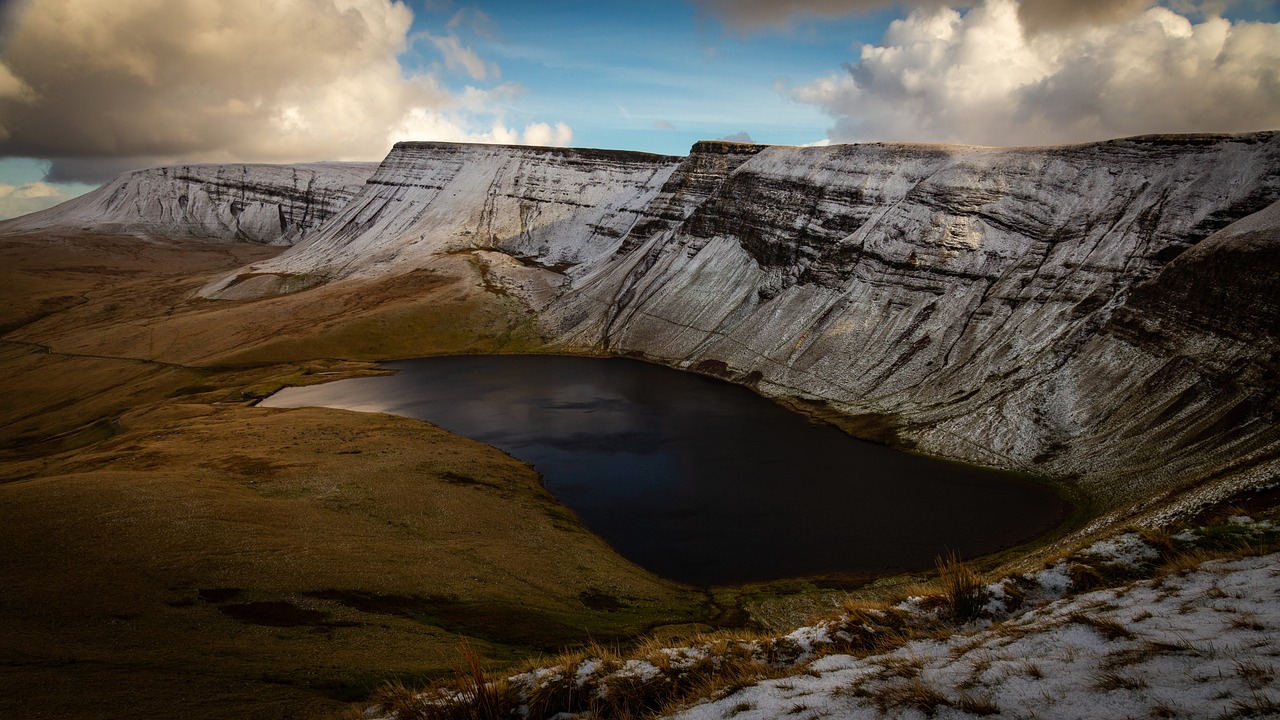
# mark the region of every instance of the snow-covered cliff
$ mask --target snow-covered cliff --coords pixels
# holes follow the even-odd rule
[[[552,348],[634,355],[731,379],[837,419],[858,434],[948,457],[1073,479],[1107,507],[1225,475],[1243,482],[1280,474],[1276,287],[1280,287],[1280,133],[1233,136],[1153,136],[1057,148],[994,148],[884,144],[800,148],[700,142],[685,159],[616,152],[424,143],[399,144],[349,206],[285,254],[225,277],[203,291],[212,298],[269,294],[343,278],[371,278],[431,265],[449,273],[441,258],[467,257],[485,276],[478,290],[524,297]]]
[[[375,163],[311,163],[290,165],[232,164],[203,164],[163,167],[124,173],[94,191],[54,207],[0,223],[0,233],[30,232],[54,229],[161,237],[287,245],[298,241],[348,203],[376,167]]]
[[[628,238],[610,260],[575,278],[574,287],[543,315],[548,334],[566,345],[640,355],[753,384],[767,394],[828,406],[848,417],[855,431],[941,455],[1108,484],[1092,491],[1131,499],[1171,484],[1247,452],[1275,459],[1280,449],[1275,427],[1276,311],[1277,224],[1271,210],[1255,218],[1247,249],[1235,228],[1212,234],[1280,199],[1280,134],[1232,137],[1149,137],[1063,148],[1011,149],[905,145],[763,148],[724,174],[714,192],[656,233]],[[1167,264],[1207,237],[1211,238],[1177,264]],[[663,196],[680,196],[683,189],[670,183]]]
[[[328,280],[407,272],[441,255],[488,249],[549,276],[611,251],[630,230],[637,217],[679,163],[680,158],[624,152],[515,146],[399,142],[358,195],[310,239],[280,256],[228,276],[205,290],[209,296],[229,296],[246,291],[239,284],[250,278],[255,288],[267,287],[263,278],[281,278],[269,291],[298,286],[289,279],[303,276]],[[520,274],[518,269],[506,268],[508,274]]]

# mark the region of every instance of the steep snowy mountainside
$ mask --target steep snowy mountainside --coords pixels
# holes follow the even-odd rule
[[[732,170],[686,220],[643,238],[628,238],[609,262],[584,275],[542,316],[547,333],[564,345],[639,355],[752,384],[766,394],[828,407],[844,415],[859,433],[969,461],[1109,483],[1090,491],[1129,499],[1142,496],[1144,479],[1175,437],[1186,439],[1192,411],[1172,412],[1159,441],[1130,426],[1131,440],[1112,443],[1123,398],[1139,399],[1164,363],[1180,363],[1183,342],[1207,348],[1233,378],[1255,347],[1275,348],[1256,333],[1233,346],[1216,341],[1220,326],[1198,312],[1239,313],[1253,327],[1278,323],[1275,306],[1261,287],[1220,292],[1221,299],[1187,312],[1210,337],[1193,339],[1188,328],[1165,326],[1168,337],[1137,344],[1158,366],[1119,359],[1120,325],[1108,323],[1138,285],[1155,279],[1168,262],[1224,226],[1280,199],[1280,134],[1262,133],[1243,136],[1147,137],[1061,148],[981,148],[889,144],[763,149]],[[1274,459],[1274,419],[1260,400],[1225,417],[1212,440],[1253,448]],[[1196,459],[1172,470],[1207,472],[1226,458],[1204,444],[1185,452]],[[1168,296],[1187,283],[1152,283],[1146,294],[1177,308],[1182,299]],[[1214,237],[1201,254],[1212,257],[1234,244]],[[1276,399],[1242,375],[1243,392]],[[1160,471],[1151,484],[1167,487],[1170,471]],[[1120,384],[1104,387],[1091,382],[1109,376]],[[1217,407],[1224,397],[1208,395],[1203,405]],[[1260,222],[1263,234],[1275,232],[1275,223]]]
[[[163,237],[289,245],[306,237],[321,223],[347,204],[377,167],[375,163],[312,163],[291,165],[235,164],[196,164],[154,168],[121,174],[96,190],[51,208],[0,223],[0,233],[30,232],[54,229]]]
[[[1280,476],[1276,397],[1280,210],[1280,132],[1239,135],[1149,136],[1073,146],[1025,148],[876,144],[802,148],[703,142],[686,159],[607,151],[400,142],[350,204],[286,253],[229,274],[201,290],[206,297],[249,298],[299,290],[342,279],[369,280],[423,270],[462,293],[499,299],[510,311],[537,321],[547,349],[631,355],[727,378],[833,419],[856,434],[928,453],[1072,481],[1102,510],[1210,481],[1227,488]]]
[[[308,278],[303,283],[408,272],[443,255],[472,253],[499,285],[507,282],[558,285],[562,271],[613,251],[680,162],[680,158],[615,151],[423,142],[398,142],[362,191],[312,237],[278,257],[247,268],[204,289],[207,296],[222,297],[266,293],[299,286],[298,276]]]
[[[1097,474],[1127,454],[1129,495],[1141,495],[1144,488],[1192,489],[1197,471],[1209,465],[1240,474],[1242,482],[1280,479],[1280,272],[1280,206],[1278,202],[1215,233],[1165,266],[1157,276],[1134,287],[1126,303],[1066,361],[1045,393],[1031,398],[1048,400],[1062,388],[1071,392],[1068,435],[1047,451],[1074,459],[1068,466],[1085,475]],[[1125,480],[1114,480],[1109,491],[1122,491]]]

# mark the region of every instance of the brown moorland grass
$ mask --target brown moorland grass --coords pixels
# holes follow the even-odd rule
[[[218,273],[277,251],[265,248],[64,235],[0,239],[0,397],[0,604],[0,717],[146,717],[310,717],[344,707],[393,677],[415,685],[450,674],[459,635],[469,636],[474,651],[500,665],[598,637],[622,642],[653,625],[703,621],[706,596],[654,578],[618,557],[543,489],[535,472],[504,454],[415,420],[319,409],[277,410],[249,407],[249,402],[281,385],[371,371],[368,364],[321,357],[362,357],[361,340],[390,354],[421,354],[470,348],[492,349],[519,336],[520,308],[467,293],[468,277],[422,274],[389,280],[382,289],[354,286],[252,302],[214,303],[191,298],[197,287]],[[433,338],[429,322],[393,344],[389,339],[408,317],[439,318],[469,303],[485,310],[454,336]],[[267,344],[271,351],[229,365],[225,358]]]

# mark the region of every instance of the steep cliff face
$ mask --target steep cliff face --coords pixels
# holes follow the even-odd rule
[[[1280,203],[1275,203],[1208,237],[1164,267],[1155,277],[1134,287],[1125,303],[1051,376],[1025,395],[1029,402],[1056,402],[1060,393],[1069,397],[1070,412],[1061,424],[1064,436],[1045,450],[1044,464],[1061,472],[1096,478],[1106,492],[1142,496],[1146,490],[1190,488],[1200,474],[1238,475],[1241,482],[1280,479]],[[1108,472],[1118,465],[1129,468],[1122,478]]]
[[[1229,223],[1267,207],[1280,196],[1280,137],[1262,134],[1238,137],[1151,137],[1064,148],[1012,149],[887,145],[763,149],[731,170],[686,218],[645,236],[628,238],[609,262],[575,279],[574,288],[544,314],[545,328],[561,343],[640,355],[753,384],[766,394],[825,404],[851,418],[850,425],[866,434],[955,458],[1079,479],[1093,494],[1121,501],[1227,465],[1245,450],[1275,459],[1275,393],[1262,378],[1274,374],[1274,335],[1258,329],[1278,323],[1267,270],[1241,284],[1229,277],[1249,267],[1236,262],[1275,262],[1264,250],[1240,251],[1237,234],[1220,234],[1162,275],[1167,263]],[[1252,238],[1274,236],[1276,224],[1263,215]],[[1215,313],[1239,316],[1219,327]],[[1182,399],[1155,397],[1154,386]],[[1238,325],[1235,341],[1219,339]]]
[[[507,285],[541,297],[559,286],[562,271],[613,251],[680,162],[680,158],[610,151],[465,144],[399,142],[357,196],[316,234],[275,259],[252,266],[205,289],[207,296],[224,297],[277,291],[297,284],[405,272],[429,264],[441,256],[471,253],[495,288]]]
[[[225,164],[186,165],[156,168],[122,174],[96,190],[50,209],[0,223],[0,233],[27,232],[55,229],[161,237],[287,245],[299,241],[349,202],[377,166],[373,163],[312,163],[291,165]]]

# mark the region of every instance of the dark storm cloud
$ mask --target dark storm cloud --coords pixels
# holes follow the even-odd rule
[[[463,69],[475,79],[496,78],[497,70],[451,36],[432,39],[442,58],[441,69],[413,74],[402,69],[398,57],[409,47],[413,14],[405,4],[384,0],[131,0],[33,0],[6,8],[7,43],[0,58],[0,155],[51,160],[50,179],[100,181],[120,170],[175,160],[289,162],[303,160],[379,159],[399,138],[520,142],[522,134],[502,124],[498,101],[519,92],[507,84],[453,96],[440,82],[437,73]],[[523,134],[533,140],[563,143],[572,137],[569,129],[534,123]]]

